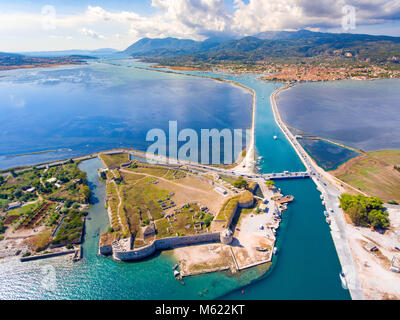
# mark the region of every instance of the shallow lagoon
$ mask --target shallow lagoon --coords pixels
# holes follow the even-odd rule
[[[163,129],[168,135],[168,121],[178,121],[178,129],[190,128],[196,131],[215,128],[219,130],[226,128],[246,130],[251,124],[251,115],[248,111],[252,102],[252,96],[249,91],[236,86],[207,79],[200,79],[182,75],[163,73],[101,63],[95,63],[87,66],[47,69],[17,70],[2,72],[4,77],[0,78],[0,118],[2,125],[0,129],[0,169],[78,156],[122,146],[145,151],[151,143],[145,141],[146,134],[150,129],[157,128]],[[49,150],[53,152],[11,157],[7,156]]]
[[[328,171],[337,169],[340,165],[352,158],[360,155],[360,153],[353,151],[323,140],[300,139],[300,143],[303,147],[314,159],[319,166]]]
[[[400,118],[400,79],[390,79],[386,80],[366,81],[339,81],[298,84],[288,90],[281,92],[277,101],[283,118],[290,126],[303,131],[308,135],[317,136],[330,139],[352,147],[366,151],[385,149],[395,149],[400,147],[400,132],[399,128]]]

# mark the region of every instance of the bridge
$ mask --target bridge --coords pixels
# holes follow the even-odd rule
[[[308,178],[310,177],[310,173],[308,172],[290,172],[286,171],[282,173],[276,173],[262,174],[262,177],[266,180],[276,180],[289,179],[304,178]]]

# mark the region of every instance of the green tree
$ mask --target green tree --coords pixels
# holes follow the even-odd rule
[[[209,227],[213,219],[213,216],[208,214],[207,214],[204,220],[204,222],[207,228],[208,227]]]
[[[273,180],[269,180],[265,182],[265,184],[268,188],[272,188],[275,184]]]
[[[90,201],[91,193],[91,191],[89,187],[87,186],[83,186],[82,189],[82,191],[81,191],[85,198],[85,201],[88,202]]]
[[[240,177],[234,182],[233,186],[240,189],[244,189],[248,187],[248,183],[247,181],[242,178],[244,177]]]
[[[390,220],[386,211],[384,211],[383,202],[381,199],[374,197],[367,197],[362,195],[358,195],[342,194],[340,198],[339,198],[342,209],[348,214],[352,221],[356,225],[365,226],[370,225],[375,228],[388,228],[390,224]]]

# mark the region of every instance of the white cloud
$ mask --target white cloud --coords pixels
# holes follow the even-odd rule
[[[357,25],[365,25],[400,20],[400,0],[318,0],[256,0],[231,0],[235,3],[233,9],[229,9],[224,0],[152,0],[151,5],[156,9],[156,13],[148,17],[132,11],[116,10],[110,11],[98,6],[88,6],[86,10],[76,14],[66,14],[56,11],[55,29],[45,31],[42,26],[44,17],[41,13],[13,12],[0,12],[0,36],[10,39],[20,37],[20,41],[16,40],[14,45],[28,45],[26,39],[30,38],[35,39],[45,45],[45,40],[52,36],[54,47],[65,45],[61,40],[70,39],[68,43],[73,44],[77,47],[99,46],[108,47],[125,48],[133,42],[143,37],[168,37],[189,38],[197,40],[202,40],[215,34],[226,34],[238,36],[252,35],[266,30],[290,30],[303,29],[318,30],[326,28],[340,28],[343,14],[342,9],[345,4],[356,7],[357,19]],[[97,41],[85,42],[89,37]]]
[[[99,34],[96,32],[90,29],[86,28],[81,28],[79,31],[82,35],[90,37],[94,39],[104,39],[105,37],[103,35]]]

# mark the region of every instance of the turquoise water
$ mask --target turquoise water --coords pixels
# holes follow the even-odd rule
[[[0,261],[0,299],[212,299],[247,283],[252,279],[259,276],[256,269],[244,273],[235,278],[228,273],[214,273],[185,279],[185,285],[182,285],[174,279],[172,269],[175,262],[170,252],[165,252],[144,261],[133,263],[117,263],[110,258],[97,255],[99,234],[108,228],[108,218],[104,207],[105,185],[97,179],[97,168],[103,166],[97,158],[81,163],[80,168],[88,173],[88,178],[91,188],[94,193],[94,203],[90,209],[86,226],[85,240],[83,246],[83,260],[73,264],[70,257],[56,258],[22,263],[17,259]],[[48,290],[42,284],[45,278],[43,271],[48,266],[55,267],[56,281],[55,290]],[[205,290],[209,290],[207,294],[198,295]]]
[[[288,206],[288,210],[284,212],[283,218],[278,234],[277,248],[278,252],[272,269],[262,278],[243,288],[222,297],[224,299],[311,299],[315,300],[334,299],[350,299],[349,291],[342,288],[339,276],[341,269],[330,233],[329,227],[323,214],[324,209],[321,203],[320,195],[311,179],[294,181],[281,181],[276,184],[281,188],[284,194],[293,194],[296,200]]]
[[[215,273],[188,278],[183,286],[173,279],[172,268],[175,262],[170,252],[164,252],[145,261],[133,263],[118,263],[109,258],[97,256],[99,233],[107,228],[108,220],[104,207],[105,186],[97,179],[96,169],[102,164],[96,158],[82,163],[80,168],[87,172],[91,187],[97,200],[91,208],[87,222],[84,249],[84,260],[74,264],[66,258],[58,258],[22,263],[15,259],[0,261],[0,298],[38,299],[212,299],[217,297],[236,299],[349,299],[349,293],[341,288],[339,278],[340,266],[327,225],[325,221],[319,195],[312,180],[278,182],[285,194],[293,194],[296,199],[286,212],[279,232],[278,243],[279,253],[274,259],[274,267],[266,277],[253,281],[261,276],[257,267],[232,277],[229,273]],[[259,82],[251,75],[241,77],[223,76],[226,78],[238,81],[255,89],[257,94],[256,113],[256,145],[258,152],[265,160],[261,169],[264,172],[305,169],[296,154],[274,123],[269,102],[269,95],[279,85]],[[54,291],[49,291],[42,286],[43,277],[42,270],[49,265],[54,266],[56,273],[57,284]],[[241,288],[245,286],[245,294],[241,294]],[[209,293],[198,296],[207,289]],[[272,139],[274,135],[278,136],[277,140]],[[247,104],[243,110],[249,110]]]

